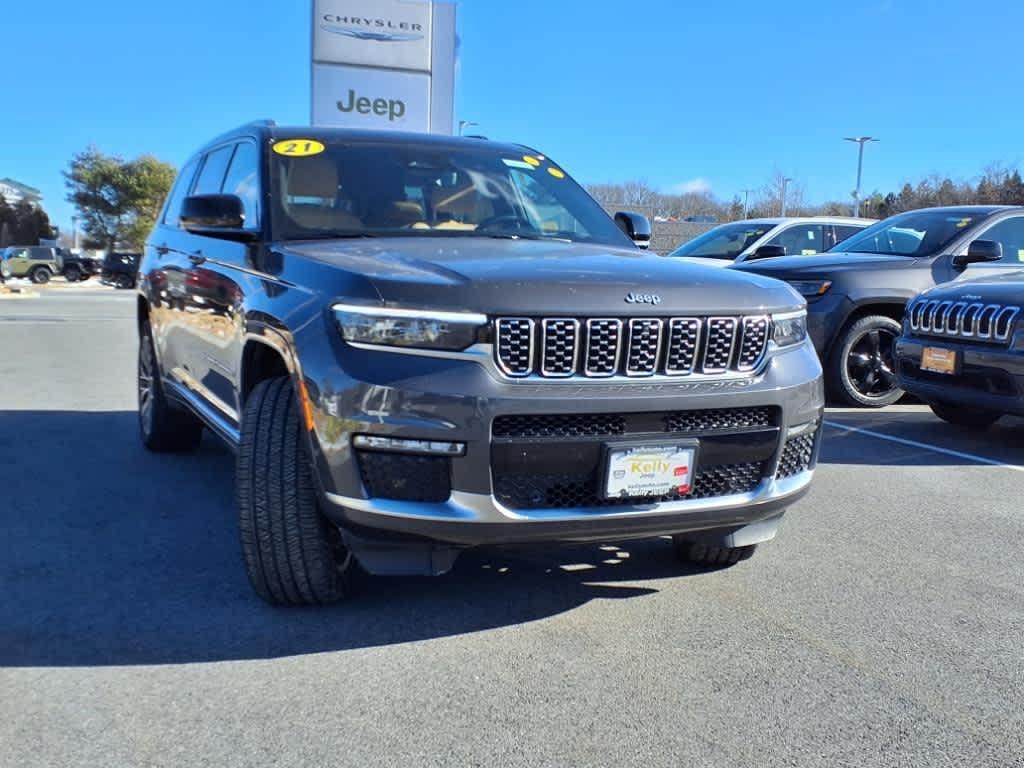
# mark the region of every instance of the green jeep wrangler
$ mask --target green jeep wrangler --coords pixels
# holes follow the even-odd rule
[[[4,279],[29,277],[34,284],[46,284],[53,276],[63,274],[63,259],[58,248],[43,246],[10,246],[4,250],[0,259],[0,266]]]

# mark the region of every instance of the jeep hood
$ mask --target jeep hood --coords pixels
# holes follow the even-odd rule
[[[284,243],[279,249],[326,263],[368,280],[385,305],[469,310],[489,314],[549,314],[630,316],[768,312],[799,308],[804,300],[787,285],[764,277],[666,258],[636,249],[566,242],[459,237],[399,237],[367,239]],[[657,304],[626,302],[628,293],[658,296]]]
[[[958,280],[940,285],[922,294],[923,298],[957,302],[1005,304],[1020,306],[1024,305],[1024,271],[1015,270],[994,275]]]

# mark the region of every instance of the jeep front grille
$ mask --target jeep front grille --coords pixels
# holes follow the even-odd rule
[[[762,363],[770,336],[770,318],[759,316],[678,317],[666,318],[591,318],[583,320],[570,317],[533,318],[507,317],[495,320],[495,357],[500,370],[509,376],[518,378],[536,375],[547,378],[578,376],[597,378],[615,376],[644,377],[659,374],[670,376],[753,371]]]
[[[1014,306],[931,299],[922,299],[913,303],[908,312],[909,325],[914,334],[951,337],[1001,343],[1006,343],[1013,331],[1015,322],[1021,311],[1020,307]]]

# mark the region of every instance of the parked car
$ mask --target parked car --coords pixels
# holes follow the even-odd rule
[[[104,259],[102,267],[102,282],[114,285],[122,289],[131,289],[136,287],[139,265],[142,255],[137,253],[119,252],[109,252]]]
[[[893,216],[866,229],[825,254],[812,257],[790,257],[743,263],[735,268],[787,281],[808,299],[809,331],[824,364],[827,386],[834,397],[850,405],[879,407],[895,403],[904,394],[896,378],[892,346],[901,332],[901,322],[907,303],[922,291],[947,281],[975,277],[987,270],[1019,269],[1024,260],[1024,208],[1013,206],[960,206],[918,210]],[[981,239],[1000,244],[1002,256],[995,260],[987,246],[974,244]]]
[[[774,536],[785,508],[807,492],[815,466],[823,409],[822,368],[806,336],[803,298],[781,282],[662,258],[636,248],[650,236],[646,221],[635,213],[610,216],[553,160],[524,146],[455,137],[317,128],[283,128],[259,122],[220,136],[186,162],[148,239],[140,271],[138,391],[141,440],[150,451],[193,450],[206,429],[236,449],[236,494],[244,564],[256,594],[273,603],[322,603],[342,598],[354,567],[382,574],[444,573],[466,547],[511,542],[616,540],[671,535],[679,558],[711,567],[732,565]]]
[[[896,372],[900,387],[926,402],[938,417],[953,424],[985,429],[1007,414],[1024,416],[1024,279],[1024,271],[1010,270],[976,279],[944,284],[923,293],[908,308],[903,325],[903,332],[895,347]],[[976,257],[997,263],[1005,257],[1000,243],[990,240],[976,240],[972,245]],[[1020,261],[1023,253],[1014,256]]]
[[[791,255],[812,255],[825,251],[874,223],[873,219],[834,217],[791,217],[752,219],[722,224],[683,244],[667,256],[699,261],[705,264],[724,267],[750,260]]]
[[[100,268],[96,261],[83,254],[75,254],[66,249],[58,249],[62,262],[62,274],[68,282],[84,281],[99,273]]]
[[[2,252],[2,258],[5,265],[5,278],[27,278],[36,284],[44,284],[49,282],[51,278],[62,273],[63,267],[63,259],[59,249],[46,246],[9,246]]]

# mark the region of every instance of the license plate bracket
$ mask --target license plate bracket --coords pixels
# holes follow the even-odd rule
[[[921,370],[929,372],[948,375],[956,375],[958,368],[959,357],[957,351],[944,348],[927,346],[922,349]]]
[[[626,498],[657,498],[675,491],[684,496],[691,491],[699,452],[699,440],[652,440],[647,441],[614,442],[605,445],[605,458],[600,493],[605,499]]]

